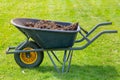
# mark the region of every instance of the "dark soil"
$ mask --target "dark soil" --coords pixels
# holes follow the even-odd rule
[[[75,23],[68,26],[64,26],[56,23],[52,21],[42,20],[39,21],[35,23],[33,22],[27,22],[26,21],[25,26],[29,27],[38,28],[45,29],[58,30],[77,30],[78,24],[79,23]]]

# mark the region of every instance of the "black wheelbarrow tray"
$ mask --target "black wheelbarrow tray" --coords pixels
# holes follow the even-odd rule
[[[115,30],[105,30],[101,32],[100,32],[95,36],[91,39],[88,38],[98,27],[106,25],[110,25],[113,23],[109,22],[106,22],[98,24],[92,29],[89,31],[88,32],[81,27],[79,26],[77,26],[77,30],[70,31],[58,30],[43,29],[37,28],[28,27],[24,26],[25,24],[25,22],[36,22],[40,20],[38,19],[21,18],[18,18],[11,20],[11,23],[17,28],[25,35],[27,39],[23,42],[21,43],[16,47],[9,47],[6,52],[8,54],[14,53],[14,57],[16,62],[20,67],[25,68],[31,68],[38,67],[42,62],[44,57],[44,53],[42,52],[46,51],[50,59],[54,66],[54,67],[57,71],[58,72],[68,72],[70,69],[71,61],[73,53],[73,50],[81,50],[85,48],[98,38],[101,35],[105,33],[117,33],[117,31]],[[55,22],[58,24],[65,26],[72,24],[69,22],[64,22],[54,21]],[[62,51],[63,53],[63,60],[61,61],[56,52],[58,51]],[[84,45],[76,47],[74,45],[75,43],[79,43],[84,41],[85,39],[86,41],[86,43]],[[82,36],[82,38],[78,40],[76,40],[76,36],[78,35]],[[59,68],[58,69],[58,64],[56,62],[57,60],[61,65],[63,67]],[[55,60],[56,58],[56,61]]]

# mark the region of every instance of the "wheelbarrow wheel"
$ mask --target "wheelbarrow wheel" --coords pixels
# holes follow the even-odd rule
[[[39,51],[41,52],[35,52],[23,53],[25,52],[21,53],[18,53],[14,54],[14,58],[16,62],[20,67],[25,68],[32,68],[37,67],[42,63],[44,56],[43,51]],[[20,49],[18,50],[29,50],[36,49],[40,48],[35,42],[31,41],[29,42],[24,46]],[[22,42],[19,46],[22,44],[23,44]]]

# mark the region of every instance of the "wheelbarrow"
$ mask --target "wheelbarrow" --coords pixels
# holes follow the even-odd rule
[[[36,28],[28,27],[25,26],[25,22],[35,22],[39,21],[39,19],[23,18],[15,18],[17,19],[12,19],[11,22],[14,26],[26,36],[26,40],[21,43],[16,47],[14,47],[12,46],[7,49],[6,54],[13,54],[14,52],[14,58],[16,62],[20,67],[25,68],[32,68],[37,67],[42,63],[44,56],[44,52],[46,51],[53,65],[57,72],[69,72],[70,69],[73,52],[73,50],[80,50],[84,49],[88,46],[100,36],[103,34],[108,33],[117,33],[117,31],[115,30],[105,30],[100,32],[95,36],[91,39],[88,38],[98,27],[107,25],[111,25],[113,23],[111,22],[106,22],[98,24],[89,31],[84,30],[83,28],[78,25],[77,28],[77,30],[72,31],[56,30],[52,30]],[[54,21],[55,23],[65,26],[72,24],[70,22],[66,22]],[[63,60],[61,60],[57,54],[57,51],[62,51],[63,53]],[[77,47],[73,46],[76,44],[74,43],[80,43],[84,41],[86,41],[87,42],[83,45]],[[80,35],[82,38],[78,40],[76,40],[77,35]],[[61,64],[61,68],[59,68],[57,62]]]

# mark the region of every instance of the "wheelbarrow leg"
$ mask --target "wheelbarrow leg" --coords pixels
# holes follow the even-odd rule
[[[54,61],[51,56],[49,52],[47,50],[47,53],[50,59],[53,64],[55,69],[56,69],[58,73],[60,72]]]
[[[68,65],[67,72],[69,72],[70,67],[72,58],[73,52],[73,50],[70,50],[70,55]]]
[[[63,59],[62,72],[63,74],[65,71],[65,66],[66,62],[68,62],[68,66],[67,67],[66,72],[69,72],[70,67],[72,58],[73,50],[69,50],[68,57],[67,54],[67,50],[65,50]]]
[[[62,74],[64,72],[66,60],[66,56],[67,50],[65,50],[63,60],[62,70]]]
[[[67,72],[69,72],[70,67],[72,58],[73,50],[65,50],[63,56],[63,63],[60,61],[53,51],[49,52],[48,50],[47,53],[54,67],[59,74],[61,72],[59,68],[57,66],[54,60],[53,61],[53,56],[62,66],[62,73]],[[50,54],[50,53],[53,55],[52,57]],[[66,64],[67,64],[67,65],[66,66]]]

